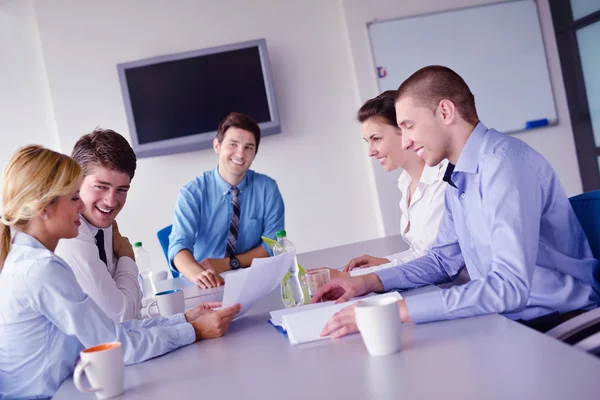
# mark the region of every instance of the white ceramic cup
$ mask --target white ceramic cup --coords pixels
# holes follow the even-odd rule
[[[120,342],[112,342],[103,344],[80,351],[80,362],[76,365],[73,377],[74,384],[79,391],[84,392],[95,392],[98,399],[108,399],[119,395],[124,392],[124,366],[123,351]],[[84,372],[91,386],[84,386],[82,383],[82,376]]]
[[[159,316],[166,317],[185,312],[185,302],[184,295],[182,290],[177,289],[175,290],[169,290],[157,293],[155,296],[155,300],[150,303],[147,308],[149,316]],[[158,309],[158,314],[152,315],[150,307],[156,305]]]
[[[392,354],[400,350],[401,344],[401,322],[399,313],[398,302],[396,298],[386,297],[378,299],[358,301],[355,308],[355,315],[357,326],[361,334],[364,343],[369,353],[374,356],[380,356]]]

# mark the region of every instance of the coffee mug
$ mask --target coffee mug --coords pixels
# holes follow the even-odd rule
[[[182,290],[177,289],[175,290],[169,290],[157,293],[156,292],[155,299],[148,306],[148,314],[152,316],[159,316],[166,317],[185,312],[185,302],[184,295]],[[158,311],[158,315],[152,315],[150,311],[151,307],[156,305]]]
[[[124,392],[124,366],[123,351],[120,342],[112,342],[103,344],[80,351],[80,362],[76,365],[73,377],[74,384],[79,391],[84,392],[95,392],[98,399],[108,399],[119,395]],[[90,385],[86,387],[82,383],[82,376],[84,372]]]
[[[401,323],[397,298],[384,297],[377,299],[358,301],[355,308],[355,315],[356,323],[364,343],[369,353],[374,356],[388,355],[399,351],[401,346]]]

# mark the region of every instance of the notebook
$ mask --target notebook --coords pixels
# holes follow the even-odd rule
[[[337,312],[346,307],[366,297],[373,298],[377,298],[392,297],[398,300],[403,298],[397,291],[383,294],[368,296],[353,299],[347,302],[336,304],[332,301],[331,302],[317,303],[289,309],[279,310],[271,312],[271,319],[269,322],[276,327],[280,328],[285,331],[291,344],[297,344],[326,339],[327,337],[321,337],[320,333],[328,320]]]

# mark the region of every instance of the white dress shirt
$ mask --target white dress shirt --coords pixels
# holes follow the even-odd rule
[[[402,195],[399,205],[401,212],[401,234],[404,241],[410,246],[408,250],[385,257],[391,262],[368,268],[357,268],[351,271],[351,276],[362,275],[403,264],[426,255],[433,244],[437,235],[444,208],[444,195],[447,185],[443,178],[449,160],[444,159],[441,163],[433,167],[425,166],[420,178],[418,185],[409,204],[411,179],[405,170],[398,179],[398,187]]]
[[[65,261],[72,269],[80,286],[113,321],[118,323],[127,320],[141,318],[142,294],[138,279],[138,269],[136,264],[130,257],[122,257],[116,260],[112,250],[113,226],[104,229],[104,245],[107,261],[106,266],[100,258],[95,236],[99,229],[82,217],[78,237],[71,239],[61,239],[56,249],[55,253]]]
[[[186,322],[183,313],[170,317],[127,321],[116,325],[79,286],[71,268],[62,260],[31,236],[14,230],[10,251],[0,274],[0,399],[49,397],[54,395],[63,381],[73,373],[75,364],[82,349],[108,342],[118,341],[122,343],[125,364],[141,362],[194,342],[195,338],[194,327]]]

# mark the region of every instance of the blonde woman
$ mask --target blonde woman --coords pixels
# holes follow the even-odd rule
[[[82,173],[77,163],[69,157],[33,144],[20,149],[14,154],[4,171],[2,186],[2,213],[0,227],[0,399],[50,397],[56,392],[62,382],[72,373],[80,351],[85,348],[106,342],[119,341],[123,344],[125,363],[130,364],[140,362],[160,355],[200,339],[222,336],[233,318],[239,311],[239,305],[218,311],[211,310],[219,303],[205,304],[185,313],[166,318],[127,321],[117,325],[80,288],[71,269],[54,251],[60,239],[76,237],[84,207],[78,193]]]

